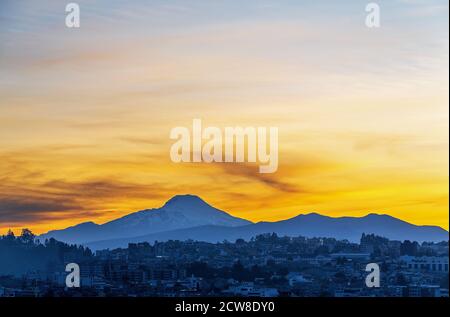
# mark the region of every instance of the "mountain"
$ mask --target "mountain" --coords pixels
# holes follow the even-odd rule
[[[40,236],[41,240],[53,237],[57,240],[69,243],[81,244],[94,241],[103,240],[134,237],[145,235],[171,230],[190,228],[207,225],[230,227],[241,226],[251,224],[251,222],[240,218],[234,217],[225,212],[211,206],[197,196],[191,195],[177,195],[166,202],[161,208],[144,210],[133,213],[101,225],[90,222],[82,223],[75,226],[60,230],[54,230]]]
[[[358,242],[363,232],[369,234],[371,233],[394,240],[432,241],[436,242],[447,241],[449,237],[447,231],[437,226],[417,226],[387,215],[370,214],[363,217],[346,217],[334,218],[321,215],[312,213],[277,222],[262,222],[236,227],[227,227],[210,225],[187,229],[173,230],[137,237],[100,241],[85,244],[93,250],[110,248],[125,247],[130,243],[149,241],[147,242],[174,240],[185,240],[189,239],[208,242],[234,241],[239,238],[247,240],[259,234],[275,232],[280,236],[329,237],[339,239],[346,239],[353,242]]]
[[[357,242],[363,233],[371,233],[394,240],[435,241],[448,240],[448,232],[437,226],[417,226],[387,215],[369,214],[363,217],[344,217],[334,218],[313,213],[297,216],[283,221],[253,223],[243,219],[234,217],[208,204],[199,197],[192,195],[178,195],[170,199],[161,208],[139,211],[101,225],[90,222],[83,223],[61,230],[51,231],[41,236],[41,240],[52,237],[56,239],[67,243],[84,244],[95,250],[104,248],[125,247],[130,242],[177,240],[185,240],[190,239],[209,242],[233,241],[239,238],[248,239],[262,233],[276,233],[281,236],[329,237]]]

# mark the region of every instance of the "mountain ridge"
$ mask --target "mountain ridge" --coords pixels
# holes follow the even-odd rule
[[[425,229],[425,233],[417,234],[413,238],[410,233],[380,232],[379,228],[371,229],[368,228],[355,230],[347,230],[343,233],[337,234],[326,229],[319,232],[310,232],[303,230],[291,231],[289,228],[282,230],[269,226],[279,222],[260,222],[252,224],[233,228],[216,226],[202,226],[191,228],[169,231],[126,239],[120,239],[100,241],[84,244],[92,250],[109,249],[125,247],[130,243],[146,242],[153,243],[156,241],[162,242],[170,240],[178,240],[183,241],[188,240],[201,241],[213,243],[222,242],[226,240],[232,242],[238,239],[248,240],[259,234],[271,233],[275,233],[280,236],[303,236],[309,238],[335,238],[338,240],[348,240],[351,242],[358,242],[363,233],[380,235],[391,240],[397,240],[401,241],[408,240],[421,242],[428,241],[438,242],[448,240],[448,232],[441,228],[436,226],[417,226],[404,222],[407,227],[408,225],[413,229]],[[367,216],[359,217],[343,217],[335,218],[324,216],[322,217],[338,220],[342,218],[351,218],[351,220],[368,220]],[[402,222],[403,221],[391,216],[387,216]],[[430,229],[434,231],[438,228],[438,232],[429,232]]]
[[[82,244],[97,249],[100,245],[110,247],[121,246],[131,241],[151,241],[169,239],[176,240],[191,239],[209,242],[217,242],[239,238],[248,239],[258,234],[273,232],[285,236],[325,237],[355,241],[359,239],[362,233],[371,233],[383,236],[392,240],[440,241],[448,239],[448,232],[437,226],[418,226],[389,215],[372,213],[359,217],[332,217],[313,212],[305,214],[299,214],[291,218],[273,222],[263,221],[255,223],[238,217],[234,217],[227,213],[210,205],[198,196],[192,195],[176,195],[170,199],[160,208],[146,209],[129,214],[100,225],[90,221],[60,230],[54,230],[40,236],[41,239],[52,238],[69,243]]]

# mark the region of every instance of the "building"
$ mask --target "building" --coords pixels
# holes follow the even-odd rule
[[[424,256],[420,257],[412,256],[405,255],[400,257],[400,260],[405,264],[407,269],[411,271],[417,271],[436,272],[449,273],[449,258],[444,256]]]
[[[333,253],[329,255],[332,257],[330,258],[335,259],[342,258],[356,260],[369,260],[370,258],[370,253]]]

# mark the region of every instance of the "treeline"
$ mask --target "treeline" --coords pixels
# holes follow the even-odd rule
[[[444,241],[437,243],[428,242],[424,242],[421,244],[416,241],[404,240],[406,241],[398,242],[400,243],[399,247],[400,255],[421,256],[438,256],[437,252],[431,247],[435,246],[439,246],[448,247],[448,241]],[[392,241],[384,237],[379,236],[372,234],[363,234],[360,240],[360,245],[371,245],[374,249],[374,253],[378,256],[382,251],[380,250],[388,248]]]
[[[38,271],[44,272],[49,271],[60,271],[64,264],[69,258],[80,259],[85,259],[93,256],[90,249],[75,245],[71,245],[58,241],[53,238],[40,242],[32,232],[27,229],[23,229],[20,236],[16,237],[11,230],[5,236],[0,236],[0,275],[14,275],[19,276],[27,272]]]

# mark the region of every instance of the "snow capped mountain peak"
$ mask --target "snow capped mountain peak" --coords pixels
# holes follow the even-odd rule
[[[132,213],[101,225],[90,224],[88,225],[84,224],[61,230],[51,231],[41,236],[44,238],[53,237],[59,240],[71,243],[80,243],[118,238],[137,236],[171,230],[197,227],[198,226],[211,225],[231,227],[241,226],[251,224],[251,222],[240,218],[234,217],[224,211],[214,208],[199,197],[194,195],[177,195],[168,200],[161,208],[153,209],[147,209]]]
[[[190,222],[190,227],[198,224],[207,225],[238,226],[249,224],[252,222],[243,219],[234,217],[229,214],[210,205],[198,196],[188,194],[186,195],[177,195],[168,200],[161,208],[157,209],[157,211],[166,213],[170,216],[175,217],[181,221],[182,218],[186,224]]]
[[[204,207],[214,208],[208,204],[203,200],[199,197],[195,195],[185,194],[187,195],[177,195],[173,197],[166,202],[162,208],[166,210],[183,210],[197,208],[206,208]]]

